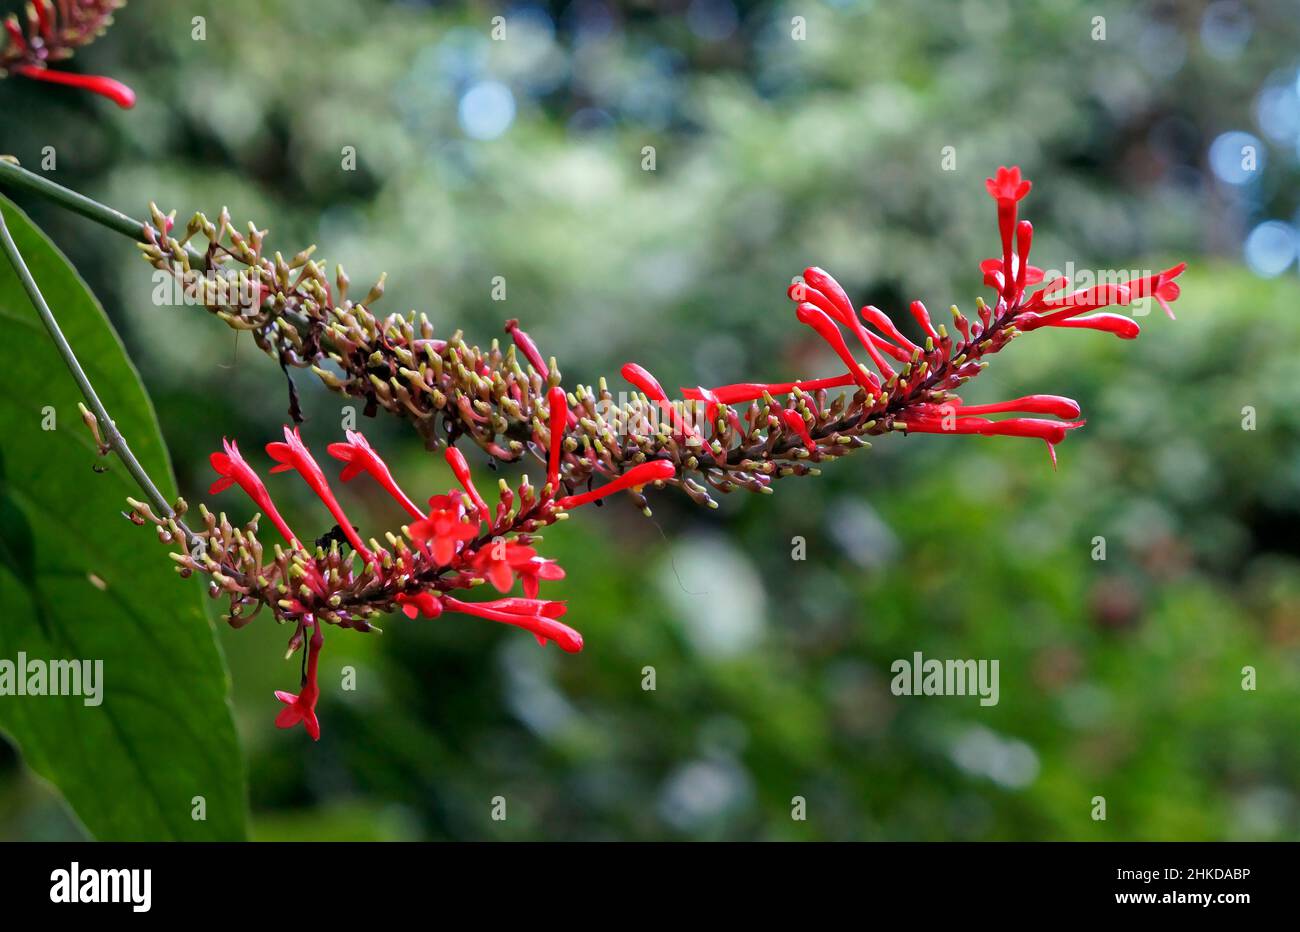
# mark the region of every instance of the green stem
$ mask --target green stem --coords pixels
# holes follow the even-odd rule
[[[0,243],[56,347],[99,423],[101,434],[108,446],[113,450],[154,507],[163,515],[170,518],[176,518],[174,510],[162,495],[132,452],[125,438],[117,429],[57,322],[15,243],[0,210]],[[188,543],[192,546],[195,538],[189,529],[177,518],[177,524],[185,534]]]
[[[61,206],[133,239],[140,240],[143,234],[144,224],[120,212],[25,169],[9,159],[0,158],[0,183],[15,189],[27,191],[47,199]]]
[[[126,236],[137,242],[145,242],[144,232],[146,224],[80,193],[72,190],[21,167],[18,163],[7,157],[0,156],[0,185],[34,194],[97,223],[113,231]],[[187,246],[190,262],[200,268],[206,267],[206,258]]]

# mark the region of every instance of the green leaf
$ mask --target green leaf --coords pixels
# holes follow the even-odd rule
[[[89,831],[99,839],[240,839],[246,836],[245,770],[229,704],[229,679],[197,582],[178,579],[152,528],[137,527],[121,517],[126,496],[143,497],[117,458],[100,458],[78,412],[79,393],[12,267],[0,256],[0,315],[9,345],[0,368],[0,692],[0,726],[15,739],[32,769],[55,784]],[[67,260],[17,208],[0,197],[5,220],[34,277],[99,395],[143,466],[169,501],[176,496],[170,465],[149,398],[102,309]],[[29,661],[102,660],[101,705],[87,706],[85,696],[14,695],[4,688],[4,662],[19,663],[21,653]]]

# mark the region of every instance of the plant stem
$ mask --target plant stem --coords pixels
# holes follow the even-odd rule
[[[0,243],[56,347],[99,423],[101,434],[107,444],[117,455],[151,503],[161,514],[176,520],[191,547],[195,538],[191,531],[176,516],[173,508],[162,495],[132,452],[124,436],[119,432],[65,337],[16,245],[0,210]]]
[[[144,224],[120,212],[25,169],[15,162],[0,158],[0,183],[38,195],[115,231],[137,240],[141,239]]]
[[[95,222],[115,232],[126,236],[137,242],[144,241],[145,224],[115,209],[25,169],[7,157],[0,157],[0,185],[34,194]],[[201,268],[206,267],[206,258],[200,254],[187,247],[191,262]]]

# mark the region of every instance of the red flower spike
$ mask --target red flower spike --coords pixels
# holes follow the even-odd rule
[[[34,65],[22,65],[15,68],[14,72],[30,79],[73,87],[91,92],[107,98],[123,109],[131,109],[137,100],[134,91],[122,82],[107,77],[81,74],[54,70]]]
[[[565,578],[565,572],[556,561],[535,556],[528,564],[514,568],[521,582],[525,596],[531,599],[537,598],[539,590],[539,581],[543,579],[548,580],[557,580]]]
[[[568,509],[580,506],[625,489],[643,486],[651,482],[672,479],[676,474],[676,468],[672,462],[667,460],[654,460],[640,464],[606,484],[590,491],[578,495],[561,498],[557,503],[560,508]]]
[[[865,371],[849,351],[840,331],[832,318],[823,311],[810,303],[804,302],[797,306],[796,315],[799,321],[813,329],[834,351],[844,363],[858,385],[870,394],[878,391],[880,387],[878,380]],[[882,373],[888,371],[891,376],[894,372],[883,360],[873,356],[878,366],[883,366]]]
[[[797,433],[809,451],[816,450],[816,445],[807,429],[807,425],[800,411],[792,409],[783,409],[778,413],[786,426]]]
[[[522,612],[503,609],[502,604],[516,606],[524,600],[507,599],[494,602],[468,603],[446,596],[443,600],[445,609],[523,628],[533,633],[542,645],[553,639],[565,652],[578,653],[583,647],[583,637],[575,630],[540,612]]]
[[[347,463],[341,474],[341,481],[348,482],[363,472],[367,473],[414,518],[419,519],[425,517],[394,480],[386,464],[373,449],[361,433],[349,430],[346,434],[348,443],[331,443],[326,450],[333,457]]]
[[[429,498],[429,511],[426,517],[412,523],[407,529],[412,539],[419,543],[432,542],[433,559],[440,565],[450,564],[458,549],[458,545],[475,539],[478,535],[480,522],[469,523],[462,520],[463,510],[458,498],[446,495],[440,495]]]
[[[289,728],[301,722],[312,739],[318,741],[320,737],[320,726],[314,709],[320,693],[317,679],[318,659],[323,640],[319,622],[315,622],[315,630],[310,640],[306,674],[300,691],[297,695],[284,691],[275,691],[275,697],[287,705],[277,716],[274,724],[279,728]]]
[[[535,343],[528,334],[519,327],[518,319],[512,319],[507,321],[505,329],[510,335],[515,344],[524,355],[530,364],[541,376],[544,380],[549,378],[549,369]]]
[[[561,387],[555,386],[548,392],[549,422],[550,437],[547,480],[553,497],[559,487],[560,461],[563,445],[564,432],[567,425],[569,412],[566,393]]]
[[[285,441],[268,443],[265,450],[279,464],[271,469],[272,473],[294,470],[298,473],[331,513],[354,550],[368,562],[374,560],[374,556],[364,544],[334,496],[322,471],[301,439],[298,428],[284,426]]]
[[[500,592],[508,592],[514,583],[516,570],[526,567],[537,555],[533,548],[514,540],[497,539],[481,548],[475,553],[472,567],[476,574],[484,577]]]
[[[455,446],[448,446],[445,452],[445,458],[457,480],[468,495],[482,521],[491,527],[493,523],[491,512],[487,504],[473,483],[468,464],[463,454]]]
[[[265,486],[255,472],[245,461],[239,451],[236,442],[223,438],[224,452],[215,452],[210,455],[210,463],[221,478],[212,483],[208,494],[216,494],[236,483],[271,521],[290,544],[296,548],[300,546],[296,536],[278,512]]]

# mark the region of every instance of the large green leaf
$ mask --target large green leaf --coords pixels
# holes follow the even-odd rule
[[[87,707],[83,697],[0,695],[0,726],[16,740],[31,768],[54,783],[90,832],[101,839],[242,839],[246,829],[245,771],[229,704],[229,678],[196,582],[180,581],[151,529],[134,526],[120,516],[126,495],[143,496],[116,458],[101,460],[76,408],[81,397],[9,263],[0,256],[0,315],[8,348],[0,365],[0,661],[71,659],[102,660],[102,704]],[[5,219],[41,290],[105,404],[145,468],[168,498],[176,495],[169,463],[149,398],[101,308],[65,258],[17,208],[0,197]]]

